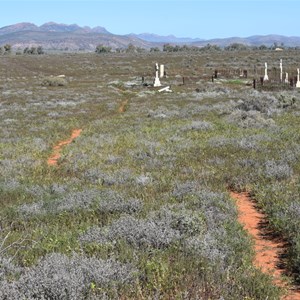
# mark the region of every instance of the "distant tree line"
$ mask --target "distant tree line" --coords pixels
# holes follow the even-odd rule
[[[115,52],[118,53],[134,53],[157,52],[195,52],[230,51],[246,51],[253,50],[258,51],[281,49],[300,50],[300,46],[294,47],[288,47],[281,43],[280,44],[275,42],[270,46],[263,45],[257,46],[251,46],[240,43],[233,43],[227,46],[223,47],[216,45],[208,44],[204,46],[182,45],[173,45],[169,43],[164,44],[162,48],[156,47],[151,47],[150,49],[146,49],[138,46],[136,46],[131,43],[125,48],[117,48],[113,49],[112,47],[101,44],[99,44],[94,51],[98,54]],[[23,49],[18,49],[16,52],[17,55],[41,55],[45,53],[42,46],[38,46],[36,47],[27,47]],[[12,47],[10,44],[6,44],[0,47],[0,55],[6,55],[12,53]]]
[[[279,44],[275,42],[273,45],[269,46],[264,45],[256,46],[251,46],[240,43],[232,43],[227,46],[223,47],[216,45],[208,44],[204,46],[198,47],[200,46],[186,45],[173,45],[169,43],[164,44],[162,48],[157,47],[153,47],[148,50],[140,47],[134,46],[133,44],[129,44],[126,48],[117,48],[113,50],[113,48],[102,45],[98,45],[95,51],[97,53],[108,53],[112,52],[123,53],[132,53],[155,52],[195,52],[230,51],[247,51],[251,50],[255,51],[257,50],[261,51],[266,50],[274,50],[278,48],[283,49],[290,49],[299,50],[300,47],[286,47],[283,43]]]
[[[45,53],[42,46],[37,46],[39,47],[28,47],[24,48],[24,50],[19,49],[16,51],[16,55],[28,54],[31,55],[40,55]],[[5,44],[5,45],[0,47],[0,55],[4,55],[11,54],[12,52],[12,46],[9,44]]]
[[[36,55],[40,55],[44,54],[44,50],[43,50],[42,46],[37,46],[39,47],[27,47],[23,50],[23,54]]]
[[[178,45],[164,44],[163,47],[163,51],[166,52],[190,52],[205,51],[209,50],[210,51],[220,51],[222,50],[219,46],[215,45],[207,44],[206,46],[202,47],[192,46],[184,45],[180,46]]]
[[[223,47],[223,48],[217,45],[214,45],[208,44],[204,46],[200,47],[184,45],[183,46],[167,44],[163,45],[163,51],[168,52],[176,52],[199,51],[201,52],[206,51],[236,51],[257,50],[274,50],[279,48],[282,49],[290,49],[299,50],[300,48],[300,47],[286,47],[283,43],[279,44],[275,42],[273,45],[269,46],[269,47],[265,45],[255,46],[251,46],[240,43],[234,43],[230,44],[227,46]]]
[[[147,51],[147,50],[141,47],[136,46],[131,43],[126,47],[128,48],[116,48],[114,52],[121,53],[142,53]],[[108,53],[112,52],[112,48],[108,46],[103,46],[105,45],[101,44],[97,46],[95,52],[98,54],[104,53]]]

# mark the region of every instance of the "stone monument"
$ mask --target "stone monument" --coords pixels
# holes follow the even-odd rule
[[[285,82],[285,83],[289,83],[288,74],[286,71]]]
[[[158,92],[172,92],[172,89],[171,91],[170,86],[166,86],[166,87],[159,89]]]
[[[158,74],[159,69],[158,64],[159,63],[156,63],[155,72],[155,77],[153,86],[156,87],[160,87],[161,85]]]
[[[296,88],[300,88],[300,77],[299,79],[300,75],[299,68],[297,70],[297,79]]]
[[[164,64],[160,65],[160,78],[163,78],[164,76],[164,65],[162,65]]]
[[[269,79],[267,72],[267,62],[265,62],[265,74],[263,79],[264,81],[268,81]]]
[[[281,84],[283,80],[283,70],[282,63],[282,59],[280,59],[280,80]]]

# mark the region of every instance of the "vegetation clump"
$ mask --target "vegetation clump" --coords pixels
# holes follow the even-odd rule
[[[110,53],[112,49],[111,47],[105,46],[101,44],[97,46],[95,51],[97,54],[104,53]]]
[[[24,48],[23,53],[23,54],[34,55],[40,55],[44,54],[44,51],[42,46],[37,46],[39,47],[28,47]]]
[[[131,267],[112,260],[105,261],[91,257],[90,258],[74,254],[70,257],[58,253],[54,253],[45,257],[38,262],[36,266],[29,268],[24,268],[21,273],[20,277],[12,283],[6,279],[0,282],[0,293],[1,299],[5,299],[9,300],[26,298],[27,299],[90,299],[95,290],[102,289],[106,287],[116,290],[118,285],[130,282],[134,279],[134,274],[135,270]],[[102,296],[108,295],[103,291]]]
[[[41,84],[43,86],[48,86],[52,87],[57,86],[66,86],[67,84],[67,82],[65,78],[51,76],[49,77],[48,77],[44,79],[43,80]]]

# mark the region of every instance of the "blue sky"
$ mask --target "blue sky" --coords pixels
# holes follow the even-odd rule
[[[0,0],[0,27],[22,22],[30,22],[39,25],[51,21],[59,23],[72,24],[76,23],[81,26],[103,26],[109,31],[115,34],[142,33],[147,32],[162,35],[173,34],[178,37],[196,37],[205,39],[237,36],[244,37],[254,35],[279,34],[289,36],[300,36],[300,0],[234,0],[230,1],[224,0],[135,0],[131,1],[123,0],[89,0],[85,1],[79,0],[34,0],[30,1],[22,0]]]

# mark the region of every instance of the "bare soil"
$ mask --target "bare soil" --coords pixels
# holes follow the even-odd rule
[[[267,220],[266,216],[257,209],[254,202],[250,197],[248,193],[239,193],[231,191],[230,194],[233,199],[235,199],[238,211],[238,220],[253,238],[254,241],[255,257],[253,262],[256,267],[262,270],[262,272],[272,275],[274,284],[278,286],[283,287],[287,290],[287,295],[283,296],[282,300],[300,300],[300,289],[290,285],[283,279],[283,275],[287,272],[284,268],[280,268],[282,262],[279,256],[283,253],[286,246],[282,239],[275,239],[273,233],[266,231],[264,224],[266,224]]]
[[[58,160],[61,156],[61,149],[65,146],[69,144],[76,138],[81,134],[82,129],[74,129],[69,139],[61,141],[56,145],[53,148],[53,152],[49,158],[48,157],[47,164],[50,166],[57,166],[58,164]]]
[[[126,111],[126,107],[128,103],[128,100],[124,100],[119,107],[118,110],[119,113],[124,113]]]

